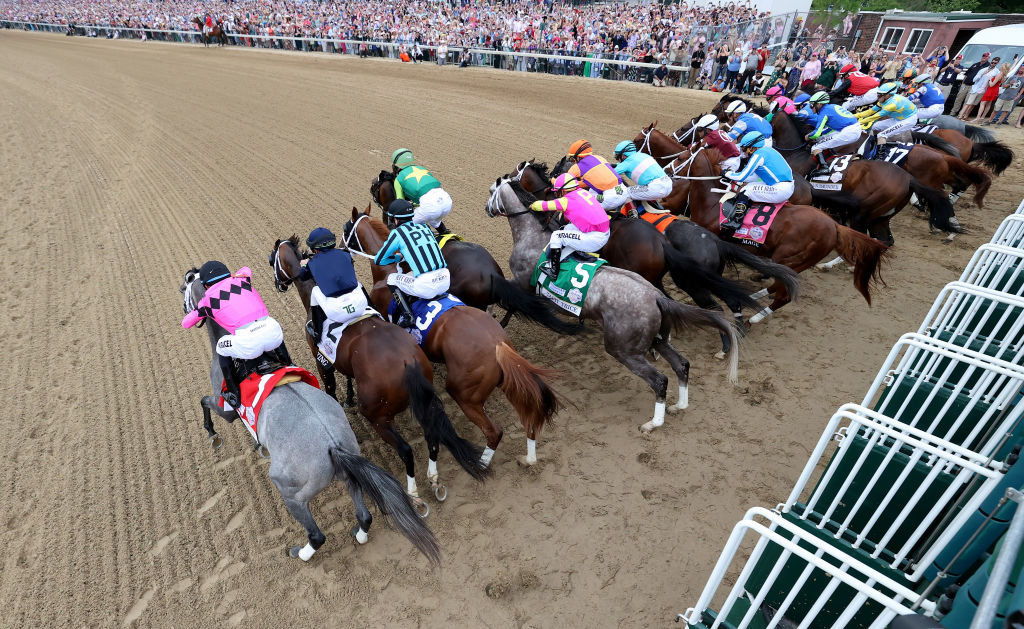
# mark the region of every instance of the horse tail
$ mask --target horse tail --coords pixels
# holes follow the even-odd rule
[[[585,327],[581,324],[568,322],[557,316],[552,310],[547,300],[537,295],[531,295],[510,280],[500,277],[494,277],[491,283],[490,296],[493,302],[498,304],[510,312],[519,312],[529,319],[559,334],[570,335],[579,334]]]
[[[791,268],[774,262],[769,259],[757,255],[735,244],[716,237],[715,242],[718,248],[719,254],[725,262],[732,265],[739,263],[749,267],[765,277],[771,278],[782,283],[792,300],[796,300],[800,294],[801,286],[798,274]]]
[[[662,316],[662,324],[660,332],[666,338],[670,331],[680,332],[692,326],[711,327],[728,337],[730,344],[728,359],[728,380],[734,384],[738,382],[738,361],[739,339],[735,325],[724,316],[716,311],[685,305],[660,295],[655,299]]]
[[[982,208],[984,199],[992,183],[992,178],[988,171],[982,168],[967,163],[958,158],[947,160],[952,170],[957,178],[975,187],[974,203],[977,207]]]
[[[489,469],[480,462],[481,449],[459,436],[446,413],[433,385],[427,380],[418,364],[413,363],[405,367],[404,383],[409,394],[411,411],[428,437],[437,438],[449,451],[458,464],[476,480],[481,480],[490,473]]]
[[[974,125],[964,124],[964,129],[963,134],[974,143],[987,143],[995,141],[995,136],[990,131]]]
[[[870,286],[878,282],[884,283],[881,277],[881,262],[888,256],[888,246],[881,242],[866,235],[844,226],[836,224],[837,240],[834,248],[846,262],[854,265],[854,282],[857,289],[864,297],[868,304],[871,305]]]
[[[750,297],[751,289],[731,280],[725,278],[717,273],[707,271],[691,261],[670,243],[666,241],[663,246],[665,261],[673,281],[683,290],[694,285],[706,288],[714,295],[729,304],[738,304],[756,310],[760,309],[760,304]]]
[[[992,141],[988,142],[975,142],[972,147],[971,155],[968,161],[979,161],[992,170],[994,174],[999,175],[1010,165],[1014,157],[1013,151],[1006,145],[997,141]]]
[[[335,470],[349,476],[360,489],[376,506],[381,515],[388,520],[435,566],[440,564],[440,546],[433,533],[418,514],[405,490],[395,478],[387,472],[361,456],[348,453],[335,446],[328,448]]]
[[[959,158],[961,155],[960,151],[951,143],[939,137],[929,133],[924,133],[916,131],[911,131],[911,136],[915,144],[921,144],[929,147],[949,154]]]
[[[510,403],[522,419],[528,436],[534,439],[546,422],[547,424],[563,405],[559,396],[551,387],[548,381],[555,376],[555,372],[538,367],[532,364],[519,354],[507,342],[503,341],[495,347],[496,359],[503,376],[501,387]]]
[[[836,217],[842,222],[849,222],[860,215],[861,203],[858,197],[849,192],[838,190],[819,190],[811,187],[812,205],[827,212]]]
[[[930,215],[929,220],[930,226],[948,232],[961,232],[959,226],[953,221],[954,213],[953,207],[947,195],[942,191],[928,187],[911,177],[909,188],[923,202],[928,206]]]

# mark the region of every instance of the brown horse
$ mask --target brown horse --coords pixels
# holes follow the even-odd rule
[[[437,467],[439,444],[443,443],[461,467],[479,481],[488,473],[487,466],[480,463],[481,450],[456,433],[432,384],[433,374],[431,363],[413,339],[401,328],[376,316],[371,316],[356,321],[347,327],[338,342],[336,360],[331,370],[326,369],[319,359],[315,361],[326,392],[337,400],[334,370],[348,377],[348,406],[352,405],[352,378],[357,383],[359,411],[370,423],[377,434],[397,452],[406,469],[408,492],[420,509],[429,513],[429,508],[418,498],[412,449],[399,433],[394,422],[394,417],[408,408],[424,430],[429,453],[428,478],[435,495],[442,502],[447,496],[447,491],[440,482]],[[301,259],[307,255],[300,251],[298,236],[276,241],[269,261],[274,270],[275,288],[283,293],[294,283],[309,320],[310,316],[310,296],[315,282],[296,279],[301,268]],[[320,352],[307,333],[306,340],[315,358]]]
[[[494,389],[500,388],[519,417],[527,436],[527,455],[519,461],[529,466],[536,463],[536,438],[544,424],[549,421],[560,408],[560,399],[549,383],[555,372],[536,367],[516,352],[504,330],[493,317],[478,309],[466,306],[457,306],[438,316],[423,344],[424,351],[431,360],[445,363],[447,367],[446,389],[470,420],[481,429],[488,443],[481,460],[488,464],[503,435],[501,427],[494,424],[485,412],[484,405]],[[344,225],[344,241],[351,250],[374,255],[383,245],[390,231],[381,220],[371,216],[369,207],[361,213],[353,207],[351,220]],[[370,295],[372,303],[381,311],[385,311],[392,299],[386,281],[388,274],[397,271],[396,265],[381,266],[371,265],[374,285]]]
[[[190,21],[197,25],[204,45],[208,48],[210,39],[216,40],[219,46],[224,46],[228,44],[228,40],[227,35],[220,23],[215,24],[208,35],[205,31],[205,25],[203,21],[200,17],[195,17]]]
[[[779,211],[768,233],[764,246],[753,251],[791,268],[798,273],[823,260],[834,248],[854,269],[854,285],[867,301],[871,304],[870,285],[880,279],[880,264],[887,255],[887,245],[837,223],[825,213],[811,206],[787,205]],[[689,206],[692,219],[714,233],[720,234],[720,194],[713,191],[721,172],[718,165],[723,157],[716,149],[706,149],[697,153],[692,164],[689,192]],[[752,320],[756,322],[787,304],[791,299],[782,283],[776,281],[767,291],[775,295],[773,303]]]
[[[540,296],[527,293],[515,283],[506,279],[502,270],[488,251],[483,246],[456,238],[450,238],[443,243],[442,251],[451,274],[451,287],[449,292],[470,306],[481,309],[487,309],[493,304],[497,304],[507,311],[502,324],[503,328],[514,313],[519,313],[528,319],[560,334],[575,335],[584,329],[580,324],[567,322],[556,315],[549,301]],[[379,208],[385,210],[395,198],[394,185],[395,175],[389,171],[383,171],[371,182],[371,196]]]

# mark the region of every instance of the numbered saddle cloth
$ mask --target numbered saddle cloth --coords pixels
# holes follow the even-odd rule
[[[759,247],[763,246],[769,231],[780,209],[789,202],[784,202],[779,204],[751,203],[743,219],[742,224],[730,237],[743,244]],[[725,214],[723,206],[720,204],[720,225],[726,223],[728,219]]]
[[[591,283],[601,266],[607,263],[604,259],[586,254],[574,253],[561,261],[558,278],[553,280],[541,271],[547,260],[546,250],[540,256],[531,278],[531,286],[536,286],[537,292],[550,300],[558,306],[579,317]]]
[[[935,124],[922,124],[912,129],[912,131],[922,133],[932,133],[940,127]]]
[[[914,144],[908,143],[887,143],[879,146],[874,159],[891,163],[897,166],[902,166],[909,155],[910,151],[914,148]]]
[[[300,381],[319,389],[319,384],[315,376],[304,368],[293,366],[287,366],[265,375],[254,373],[239,383],[241,398],[240,406],[237,410],[244,424],[254,439],[258,444],[258,422],[262,405],[271,392],[275,387]],[[226,410],[230,409],[221,398],[221,403]]]
[[[809,177],[809,183],[814,189],[837,191],[842,189],[843,182],[847,170],[850,164],[859,157],[855,155],[839,155],[829,161],[827,169],[819,169],[813,172]]]
[[[317,347],[318,351],[317,360],[325,369],[331,369],[336,361],[336,356],[338,345],[345,330],[351,325],[364,319],[376,316],[383,318],[372,306],[366,306],[363,312],[359,315],[348,319],[342,322],[334,321],[329,319],[324,322],[320,342]]]
[[[419,345],[423,346],[428,339],[433,326],[443,314],[453,308],[466,305],[459,298],[446,293],[432,300],[419,299],[412,302],[409,307],[414,316],[414,326],[408,329],[409,333],[413,336]],[[387,311],[389,319],[393,322],[397,321],[398,315],[398,304],[392,299]]]

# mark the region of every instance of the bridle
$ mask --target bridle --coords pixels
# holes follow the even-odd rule
[[[290,241],[286,239],[282,239],[274,250],[272,263],[274,268],[274,278],[275,288],[282,293],[286,292],[289,286],[295,281],[296,277],[290,276],[286,272],[280,259],[280,248],[285,245],[292,246]]]
[[[652,125],[651,127],[642,129],[640,132],[645,139],[639,148],[639,152],[644,153],[651,154],[650,150],[651,146],[651,136],[655,127]],[[684,153],[688,149],[684,149],[675,153],[661,156],[661,159],[673,159]]]
[[[499,193],[502,187],[515,179],[512,176],[497,180],[495,186],[485,207],[485,212],[490,219],[497,216],[515,217],[531,213],[529,207],[522,211],[509,213],[505,210],[501,195]],[[521,177],[522,170],[518,171]]]
[[[369,214],[362,214],[354,221],[350,221],[346,223],[343,232],[343,241],[345,248],[350,254],[354,254],[372,260],[376,257],[367,253],[358,236],[358,226],[362,221],[370,218]],[[357,248],[352,247],[353,242]]]
[[[192,291],[193,285],[199,280],[199,272],[195,269],[191,269],[186,275],[185,281],[183,285],[183,310],[186,315],[197,309],[197,304],[194,299]],[[204,317],[199,320],[195,327],[200,328],[205,324],[206,318]],[[188,279],[190,275],[192,279]]]

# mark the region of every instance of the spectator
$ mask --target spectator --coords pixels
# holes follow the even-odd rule
[[[988,63],[987,67],[978,71],[975,75],[971,87],[964,100],[964,104],[958,117],[962,120],[967,121],[973,109],[976,105],[980,105],[981,100],[989,86],[989,79],[994,76],[998,76],[999,70],[998,65],[1000,58],[996,57],[988,61],[988,53],[982,56]],[[965,77],[965,86],[967,83],[967,77]]]
[[[998,96],[1004,79],[1008,76],[1010,68],[1009,63],[1004,63],[995,71],[989,71],[986,76],[985,81],[986,86],[983,92],[978,113],[973,122],[981,122],[991,111]]]
[[[995,113],[992,119],[984,124],[988,125],[993,124],[1009,124],[1009,118],[1013,110],[1015,104],[1021,97],[1024,85],[1024,65],[1018,69],[1016,74],[1007,78],[1003,81],[1002,89],[997,98],[995,108]]]
[[[979,61],[969,66],[963,74],[962,84],[950,111],[951,115],[955,112],[963,112],[962,106],[966,101],[972,90],[978,74],[982,72],[987,72],[990,68],[989,53],[985,51]]]
[[[802,70],[800,77],[800,89],[804,91],[812,91],[816,79],[821,75],[822,66],[816,53],[812,53],[809,61],[807,61]]]
[[[663,61],[659,67],[655,69],[652,83],[654,87],[665,87],[668,74],[668,69],[666,63]]]

